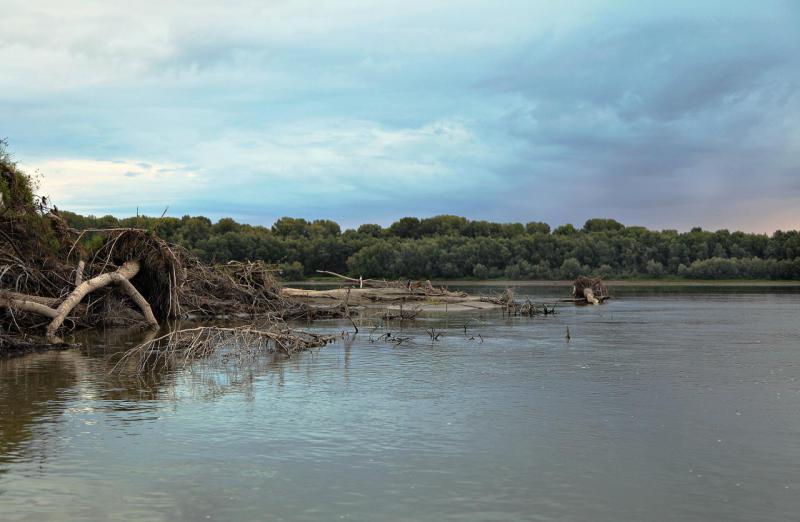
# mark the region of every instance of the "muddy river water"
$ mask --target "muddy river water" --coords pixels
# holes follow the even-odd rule
[[[202,367],[142,377],[109,374],[109,355],[137,343],[136,335],[108,332],[87,337],[85,347],[0,361],[0,520],[187,520],[345,520],[740,521],[790,521],[800,514],[800,290],[788,288],[628,288],[603,306],[563,306],[553,318],[506,318],[500,312],[436,315],[402,326],[402,334],[413,339],[399,346],[373,341],[380,333],[364,325],[357,337],[291,358],[267,357],[245,368]],[[531,287],[517,291],[548,302],[565,290]],[[349,322],[319,322],[306,328],[330,331],[350,329]],[[433,343],[424,330],[432,327],[446,334]]]

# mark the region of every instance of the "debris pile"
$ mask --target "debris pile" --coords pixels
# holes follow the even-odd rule
[[[579,302],[582,301],[592,304],[598,304],[610,298],[607,287],[603,283],[601,277],[593,278],[584,276],[580,276],[573,282],[573,299]]]

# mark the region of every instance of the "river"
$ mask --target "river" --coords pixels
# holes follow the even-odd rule
[[[796,288],[625,288],[615,291],[615,298],[600,306],[562,306],[553,317],[507,318],[496,312],[428,317],[390,330],[412,339],[398,346],[374,341],[382,332],[363,324],[357,337],[292,357],[268,357],[246,368],[199,367],[138,378],[109,373],[109,356],[138,342],[135,335],[111,331],[86,337],[84,348],[36,354],[0,362],[0,520],[153,520],[334,520],[749,521],[789,521],[800,513],[800,290]],[[550,302],[565,288],[528,287],[517,293]],[[351,330],[348,322],[328,321],[304,327],[322,331]],[[430,327],[446,334],[434,342],[425,331]]]

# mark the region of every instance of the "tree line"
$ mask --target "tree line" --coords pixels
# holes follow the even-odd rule
[[[638,226],[626,226],[612,219],[590,219],[579,229],[569,223],[553,229],[546,223],[495,223],[448,215],[425,218],[404,217],[387,227],[366,223],[355,229],[343,230],[335,221],[283,217],[269,227],[241,224],[227,217],[214,222],[203,216],[164,217],[160,218],[142,216],[126,218],[85,216],[61,211],[69,224],[77,229],[132,227],[150,229],[168,241],[187,248],[205,261],[222,263],[232,260],[262,260],[279,265],[286,279],[300,279],[322,269],[372,278],[410,278],[449,279],[458,278],[571,279],[580,274],[594,274],[609,278],[770,279],[800,279],[800,231],[778,231],[771,235],[695,228],[683,233],[673,230],[654,231]],[[100,241],[88,234],[88,242]]]

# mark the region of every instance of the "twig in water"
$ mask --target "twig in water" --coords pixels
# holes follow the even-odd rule
[[[435,328],[431,328],[427,330],[426,331],[432,340],[435,341],[439,339],[439,337],[443,336],[445,332],[436,332]]]

